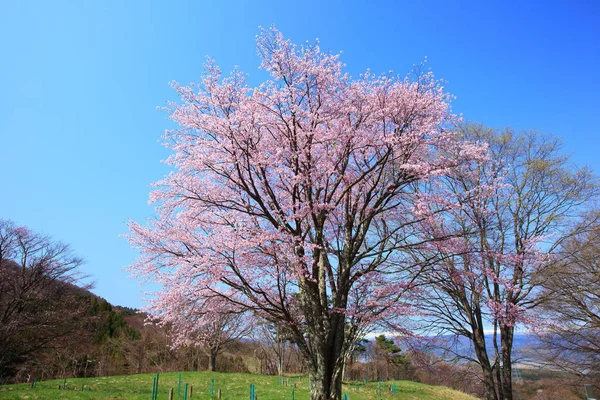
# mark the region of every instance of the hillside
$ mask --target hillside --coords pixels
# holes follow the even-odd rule
[[[71,379],[66,382],[66,390],[58,390],[56,386],[65,384],[64,380],[38,382],[33,390],[28,384],[0,386],[0,399],[39,399],[94,400],[98,399],[125,400],[146,400],[151,398],[153,374]],[[309,400],[308,382],[306,377],[291,378],[292,385],[282,385],[277,377],[272,376],[231,373],[187,372],[182,374],[182,391],[185,383],[193,387],[193,399],[210,399],[210,386],[214,378],[214,399],[220,389],[223,400],[232,400],[248,398],[250,385],[255,384],[257,400],[282,400],[286,399]],[[394,381],[381,384],[381,397],[378,396],[378,383],[369,383],[368,385],[344,384],[344,392],[348,394],[348,400],[405,399],[434,400],[475,400],[474,397],[443,387],[430,386],[408,381]],[[174,388],[176,399],[179,373],[166,373],[159,376],[159,399],[167,399],[170,388]],[[292,387],[295,383],[296,387],[292,398]],[[390,392],[390,385],[394,385],[394,393]]]
[[[0,359],[0,382],[22,382],[29,376],[41,376],[47,379],[64,376],[84,376],[90,372],[100,355],[109,353],[108,342],[119,337],[135,338],[140,336],[139,332],[129,326],[124,318],[128,310],[115,308],[108,302],[89,291],[89,285],[81,286],[80,276],[76,270],[79,259],[70,259],[68,247],[53,246],[42,239],[34,237],[39,243],[39,248],[50,253],[61,255],[65,260],[56,255],[54,262],[29,261],[25,267],[9,259],[0,258]],[[30,255],[30,260],[44,260],[44,254]]]

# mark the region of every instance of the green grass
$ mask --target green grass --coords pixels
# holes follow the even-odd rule
[[[55,399],[76,400],[151,400],[153,374],[91,378],[67,379],[66,390],[58,390],[57,386],[63,384],[64,380],[55,380],[38,382],[34,390],[27,384],[0,386],[0,399],[51,400]],[[255,384],[258,400],[283,400],[292,398],[292,387],[281,385],[276,377],[270,376],[233,373],[186,372],[182,374],[182,390],[185,382],[193,387],[193,397],[188,396],[188,400],[210,400],[209,392],[212,378],[215,380],[214,399],[216,399],[220,388],[223,400],[238,400],[249,399],[249,384]],[[388,400],[397,399],[450,400],[475,400],[471,396],[443,387],[435,387],[408,381],[396,381],[382,384],[382,399]],[[344,393],[348,394],[349,400],[379,400],[377,382],[366,385],[353,384],[344,384]],[[174,389],[174,399],[178,399],[177,393],[178,373],[160,373],[158,400],[167,400],[170,387]],[[306,377],[296,378],[295,400],[309,400],[308,382]],[[397,383],[399,391],[394,395],[387,390],[390,383]]]

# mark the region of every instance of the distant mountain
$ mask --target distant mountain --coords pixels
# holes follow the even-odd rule
[[[448,360],[462,358],[475,358],[475,354],[473,346],[469,339],[461,336],[449,335],[443,335],[436,337],[431,337],[415,339],[411,339],[407,346],[416,349],[433,353],[440,357]],[[513,350],[514,348],[514,358],[518,361],[532,358],[535,355],[529,350],[533,349],[538,342],[536,335],[528,332],[522,332],[514,334]],[[486,345],[490,354],[494,354],[493,333],[485,335]]]

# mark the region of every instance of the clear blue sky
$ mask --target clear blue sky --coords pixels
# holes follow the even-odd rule
[[[128,217],[139,221],[153,214],[146,202],[150,183],[160,179],[167,169],[159,162],[169,154],[158,143],[165,128],[171,127],[164,112],[155,108],[177,98],[167,83],[173,79],[185,83],[199,79],[205,54],[213,57],[226,72],[236,65],[252,76],[258,76],[254,39],[259,27],[274,25],[297,43],[320,38],[322,48],[344,53],[343,59],[354,76],[368,68],[380,73],[392,70],[404,74],[427,56],[435,75],[448,81],[446,88],[458,98],[452,107],[469,119],[495,127],[534,128],[562,137],[576,162],[600,171],[599,151],[600,103],[600,2],[595,0],[547,1],[331,1],[275,2],[199,1],[4,1],[0,1],[0,192],[0,218],[8,218],[69,243],[87,262],[84,269],[96,282],[96,293],[116,304],[140,307],[140,286],[121,269],[137,256],[122,237]]]

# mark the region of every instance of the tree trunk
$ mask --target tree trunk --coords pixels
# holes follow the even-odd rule
[[[331,353],[328,357],[323,358],[315,365],[310,368],[311,389],[310,394],[312,400],[342,400],[342,372],[341,370],[335,373],[335,363]]]
[[[277,346],[279,347],[279,351],[277,355],[277,368],[278,376],[283,376],[284,374],[284,352],[281,346],[281,343]]]
[[[311,329],[310,340],[310,352],[309,373],[311,381],[311,400],[342,400],[342,385],[344,365],[345,361],[344,356],[345,322],[343,316],[336,315],[331,317],[331,324],[329,330]]]
[[[304,293],[301,297],[303,310],[306,317],[306,341],[301,330],[296,331],[298,344],[300,342],[309,364],[309,374],[311,381],[310,400],[342,400],[342,383],[346,351],[352,342],[352,333],[346,333],[346,315],[335,311],[329,308],[346,309],[348,296],[349,286],[340,287],[331,305],[328,298],[327,289],[327,275],[325,271],[330,268],[329,261],[325,253],[319,254],[317,250],[314,258],[318,261],[313,266],[313,272],[316,277],[316,281],[306,280],[300,290]],[[340,266],[340,270],[345,269]]]
[[[498,400],[494,376],[494,374],[491,367],[488,366],[481,369],[483,369],[484,398],[487,400]]]
[[[501,345],[503,366],[502,373],[502,384],[504,400],[513,400],[512,381],[512,350],[514,334],[514,327],[508,326],[502,326]]]
[[[209,357],[209,371],[213,371],[212,372],[216,371],[216,364],[217,352],[215,351],[211,351]]]
[[[487,400],[498,400],[493,370],[491,366],[485,343],[485,338],[483,330],[477,329],[475,331],[474,329],[473,344],[476,356],[482,369],[484,390],[484,398]]]

